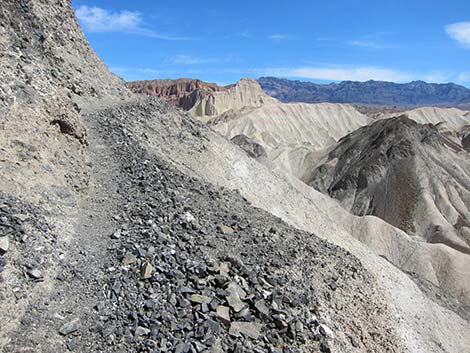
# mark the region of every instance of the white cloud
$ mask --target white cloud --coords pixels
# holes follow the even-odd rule
[[[364,39],[360,39],[352,40],[348,41],[347,44],[352,46],[364,48],[377,49],[391,49],[396,47],[394,45],[386,44],[383,41],[374,39],[370,39],[362,38]]]
[[[420,77],[420,79],[427,82],[436,83],[446,83],[452,81],[452,77],[456,78],[455,77],[455,74],[451,74],[448,72],[434,71],[425,74]]]
[[[194,65],[212,63],[216,61],[215,59],[207,58],[203,58],[191,55],[181,54],[175,56],[172,61],[174,64],[187,65]]]
[[[470,72],[463,72],[461,73],[460,73],[457,79],[458,79],[458,82],[470,83]]]
[[[76,15],[80,23],[83,27],[85,31],[92,33],[117,32],[122,32],[168,40],[183,40],[188,38],[167,35],[159,33],[146,27],[140,12],[128,11],[125,10],[117,12],[113,12],[108,10],[97,7],[91,7],[83,5],[76,9]]]
[[[167,63],[171,64],[182,65],[199,65],[210,64],[225,63],[233,62],[239,60],[239,55],[235,54],[228,54],[223,56],[217,57],[207,57],[188,54],[179,54],[172,57],[167,60]]]
[[[252,36],[251,32],[248,30],[244,30],[244,31],[236,33],[236,36],[244,38],[251,38]]]
[[[177,74],[176,72],[169,70],[159,70],[151,68],[146,68],[118,67],[110,67],[111,71],[122,78],[127,81],[131,81],[147,79],[152,79],[158,77],[171,77]]]
[[[360,81],[375,80],[382,81],[405,82],[413,80],[413,76],[409,73],[397,70],[374,67],[350,67],[346,68],[340,67],[299,67],[297,68],[271,68],[259,70],[262,75],[287,77],[304,78],[329,81],[343,81],[347,80],[356,81]]]
[[[378,32],[363,36],[362,37],[347,41],[347,44],[353,46],[365,48],[378,49],[391,49],[397,47],[394,45],[388,44],[385,38],[389,36],[394,33],[385,31],[383,32]]]
[[[461,44],[466,46],[470,46],[470,22],[460,22],[458,23],[450,24],[444,27],[448,35],[455,40]]]
[[[348,44],[354,46],[359,47],[370,48],[379,49],[383,46],[371,40],[368,40],[360,39],[358,40],[352,40],[348,42]]]
[[[140,27],[142,23],[141,14],[137,12],[125,11],[114,13],[112,13],[104,9],[96,7],[81,6],[76,11],[77,18],[84,26],[87,31],[92,32],[103,32],[126,31],[134,30]]]
[[[289,37],[287,35],[281,34],[272,34],[274,35],[270,35],[268,38],[274,41],[280,41],[287,40]]]

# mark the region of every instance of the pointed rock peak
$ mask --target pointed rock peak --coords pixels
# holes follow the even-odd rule
[[[261,88],[260,84],[255,79],[249,78],[242,78],[235,84],[238,85],[247,85],[259,87]]]

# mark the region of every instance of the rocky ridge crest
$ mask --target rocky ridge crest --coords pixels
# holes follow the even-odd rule
[[[462,106],[470,102],[470,89],[453,83],[437,84],[417,81],[401,84],[396,83],[370,80],[365,82],[345,81],[339,83],[321,84],[269,77],[263,77],[258,80],[263,89],[270,95],[284,102],[294,102],[317,103],[327,102],[334,103],[346,103],[368,105],[409,107],[430,105],[435,106]]]

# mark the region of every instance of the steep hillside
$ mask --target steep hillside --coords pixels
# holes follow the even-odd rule
[[[435,126],[419,124],[405,116],[381,120],[344,137],[330,153],[324,162],[313,170],[308,183],[317,189],[339,200],[346,209],[357,215],[375,215],[410,234],[418,236],[429,242],[445,244],[470,255],[470,156],[461,146],[439,132]]]
[[[279,166],[289,171],[300,179],[303,179],[305,174],[315,161],[318,155],[319,151],[333,144],[339,139],[348,133],[369,123],[370,119],[349,105],[323,104],[312,105],[306,104],[288,104],[279,103],[266,105],[255,109],[248,109],[241,112],[227,113],[211,121],[210,126],[214,129],[230,139],[237,135],[244,135],[263,146],[266,150],[270,161]]]
[[[159,328],[159,337],[168,337],[167,347],[173,350],[186,346],[230,352],[238,347],[248,350],[272,351],[277,347],[294,347],[300,351],[327,351],[334,349],[352,353],[357,345],[367,351],[377,352],[384,347],[392,352],[400,350],[401,342],[387,312],[389,308],[382,295],[375,295],[375,277],[364,278],[359,262],[352,263],[353,256],[310,233],[299,231],[266,212],[254,207],[237,192],[209,184],[187,168],[186,157],[196,164],[202,163],[206,146],[216,146],[222,159],[228,149],[243,161],[253,161],[240,150],[208,129],[155,99],[140,99],[90,113],[85,118],[99,143],[110,148],[111,157],[119,167],[110,181],[118,183],[111,190],[118,190],[125,208],[118,212],[117,236],[113,236],[111,253],[113,262],[117,264],[127,261],[126,253],[136,258],[128,266],[137,273],[128,277],[125,269],[120,269],[121,275],[107,281],[113,288],[118,281],[124,300],[103,297],[103,310],[114,310],[116,314],[108,324],[124,330],[136,322],[129,312],[139,312],[144,305],[146,313],[158,308],[164,322]],[[152,329],[152,318],[137,314],[143,329],[143,337],[135,342],[120,341],[113,347],[118,351],[136,351],[152,342],[152,335],[144,329]],[[147,261],[155,273],[148,282],[143,282],[139,270]],[[148,300],[140,288],[154,288],[154,301],[148,308]],[[217,175],[229,166],[230,160],[211,170]],[[360,319],[350,320],[358,309],[367,315]],[[320,319],[324,325],[319,337],[315,338],[314,333],[320,330]],[[178,326],[185,326],[186,335],[179,334]],[[379,335],[369,333],[375,325]],[[352,332],[360,332],[361,339],[356,339]],[[167,323],[163,316],[167,316],[172,319]],[[157,343],[152,347],[165,348]],[[201,324],[193,316],[200,316]],[[144,223],[137,221],[142,215]],[[119,126],[127,126],[124,132]],[[129,240],[135,245],[128,247]],[[254,182],[247,178],[244,182]]]
[[[19,2],[6,0],[2,4],[0,14],[2,21],[0,25],[0,48],[2,56],[2,65],[0,69],[0,77],[2,84],[0,88],[0,100],[2,109],[11,108],[16,104],[24,104],[35,100],[48,99],[52,102],[51,96],[56,96],[61,99],[84,95],[94,97],[109,95],[121,95],[123,91],[122,82],[108,71],[106,67],[95,54],[85,39],[73,16],[63,16],[64,11],[71,11],[69,2],[59,0],[45,1],[25,1]],[[65,31],[56,31],[61,24]]]
[[[317,103],[325,102],[338,103],[351,103],[369,105],[394,106],[448,105],[453,106],[461,104],[470,103],[470,89],[452,83],[442,84],[435,84],[418,81],[402,84],[379,81],[356,82],[346,81],[340,83],[322,84],[317,84],[310,82],[295,81],[270,77],[263,77],[258,80],[263,90],[273,97],[285,102],[294,102]]]
[[[120,80],[111,74],[89,46],[74,16],[70,1],[62,0],[13,1],[5,0],[0,7],[0,114],[0,321],[0,350],[12,352],[22,350],[20,346],[3,349],[12,337],[11,333],[17,328],[24,315],[36,313],[39,320],[39,299],[47,301],[51,291],[60,280],[55,280],[58,269],[66,265],[59,263],[68,249],[68,244],[74,233],[75,218],[80,197],[79,191],[89,185],[89,167],[86,156],[87,134],[77,103],[99,99],[116,100],[130,96]],[[26,331],[26,335],[43,337],[56,331],[47,332],[46,325],[37,325],[37,321],[30,321],[27,327],[37,327],[38,332]]]
[[[170,144],[180,144],[186,153],[197,153],[207,141],[201,137],[209,131],[159,100],[135,101],[118,79],[111,75],[89,47],[76,23],[69,0],[4,1],[1,11],[3,65],[0,80],[5,118],[1,121],[0,248],[0,350],[5,352],[34,351],[44,352],[87,351],[127,352],[156,350],[165,351],[275,351],[289,346],[301,351],[353,351],[356,346],[372,352],[384,347],[399,353],[401,342],[383,294],[377,294],[377,280],[353,255],[309,233],[297,230],[264,211],[254,208],[237,193],[204,182],[188,174],[187,170],[148,148],[146,141],[156,133],[151,130],[143,131],[145,121],[153,121]],[[221,149],[234,147],[226,141],[219,141]],[[359,321],[355,315],[358,309],[365,315]],[[236,150],[241,159],[248,159],[244,152]],[[144,121],[133,121],[135,115],[144,117]]]
[[[468,295],[470,284],[466,275],[470,260],[468,256],[441,244],[430,244],[410,238],[407,234],[375,217],[354,217],[329,197],[318,192],[282,170],[274,171],[249,158],[236,147],[226,143],[224,138],[206,129],[200,129],[194,137],[182,136],[180,142],[167,137],[178,135],[182,125],[180,121],[170,119],[163,129],[158,120],[148,120],[148,114],[131,107],[119,114],[129,117],[135,124],[136,134],[153,131],[147,142],[151,150],[178,165],[192,175],[238,191],[254,205],[276,215],[294,226],[311,232],[346,249],[359,258],[366,268],[377,276],[380,290],[394,309],[400,336],[405,342],[405,352],[440,352],[443,348],[450,351],[466,350],[467,338],[470,327],[467,322],[470,299]],[[446,321],[446,327],[441,324],[441,320]]]
[[[80,188],[85,180],[84,169],[79,165],[84,163],[80,155],[86,142],[86,132],[79,116],[79,107],[74,103],[82,100],[109,97],[119,98],[127,95],[121,81],[111,74],[89,46],[76,22],[68,1],[12,1],[8,0],[3,2],[0,10],[0,54],[2,61],[0,68],[0,105],[2,136],[0,156],[3,166],[1,171],[3,188],[22,195],[36,195],[31,190],[46,190],[53,185],[76,188]]]
[[[107,71],[83,38],[68,0],[7,1],[1,6],[2,56],[7,57],[0,79],[6,118],[1,121],[0,170],[0,352],[132,352],[155,351],[180,352],[431,352],[465,352],[470,345],[470,326],[464,304],[469,305],[468,258],[448,246],[415,241],[402,231],[374,217],[354,217],[336,202],[280,170],[274,172],[248,156],[245,151],[178,109],[154,97],[136,97],[126,91],[123,83]],[[248,103],[261,104],[260,95],[248,97],[244,93],[260,89],[246,80],[232,95],[210,101],[220,111]]]

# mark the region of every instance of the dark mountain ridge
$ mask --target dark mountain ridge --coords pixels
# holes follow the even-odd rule
[[[420,81],[414,81],[402,84],[390,82],[369,80],[365,82],[345,81],[338,83],[323,84],[270,77],[262,77],[258,81],[265,92],[274,97],[284,102],[294,102],[317,103],[325,102],[336,103],[351,103],[367,105],[394,106],[405,106],[409,107],[429,105],[448,106],[458,106],[470,103],[470,89],[463,86],[452,83],[439,84]]]

